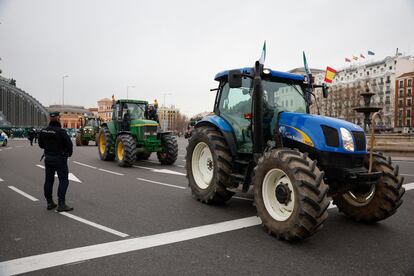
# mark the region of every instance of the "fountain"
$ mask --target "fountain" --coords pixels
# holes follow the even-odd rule
[[[364,115],[364,131],[367,132],[367,127],[369,127],[371,123],[370,117],[372,113],[376,112],[382,109],[382,107],[375,106],[371,106],[371,99],[374,94],[376,93],[370,92],[370,85],[368,80],[366,88],[367,87],[365,92],[360,93],[360,96],[362,96],[364,100],[364,106],[362,106],[354,108],[355,111],[359,113],[363,113]]]

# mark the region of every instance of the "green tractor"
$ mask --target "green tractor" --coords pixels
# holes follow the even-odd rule
[[[100,119],[93,116],[80,116],[79,119],[80,125],[80,129],[77,131],[76,136],[76,145],[79,146],[85,146],[89,144],[89,141],[95,141],[95,145],[99,144],[97,140],[98,136],[100,127]]]
[[[101,125],[98,141],[98,150],[100,159],[106,161],[116,160],[119,166],[124,167],[129,167],[133,165],[136,160],[147,160],[150,156],[152,152],[156,152],[159,162],[163,165],[171,165],[175,163],[178,153],[178,146],[176,138],[169,132],[163,132],[159,130],[159,124],[152,115],[148,108],[148,102],[139,100],[124,100],[114,101],[112,121],[106,122]]]

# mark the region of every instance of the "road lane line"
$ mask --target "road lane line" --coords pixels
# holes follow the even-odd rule
[[[247,198],[235,196],[234,196],[231,198],[237,199],[249,201],[254,201],[254,199]]]
[[[135,251],[166,245],[199,238],[259,225],[261,224],[261,220],[255,216],[245,218],[207,225],[185,229],[143,237],[134,238],[88,246],[70,249],[48,253],[37,255],[6,261],[0,263],[0,274],[8,275],[25,273],[72,263],[125,253]]]
[[[401,176],[405,176],[414,177],[414,175],[412,174],[400,174]]]
[[[133,165],[133,167],[138,168],[150,170],[153,170],[153,168],[149,167],[140,166],[136,165]]]
[[[91,226],[96,228],[107,232],[124,238],[129,236],[129,235],[115,230],[99,224],[92,222],[82,218],[66,212],[62,212],[58,213],[60,214],[75,220]]]
[[[1,178],[0,177],[0,182],[4,182],[5,181]]]
[[[117,175],[122,176],[125,174],[120,173],[107,170],[99,168],[98,170],[101,171]]]
[[[83,182],[72,173],[70,171],[68,174],[68,180],[80,183],[81,183]],[[45,169],[45,166],[39,164],[35,165],[40,168]],[[54,176],[57,177],[58,177],[57,173],[56,171]]]
[[[404,187],[406,191],[414,189],[414,182],[412,183],[408,183],[402,186]]]
[[[181,168],[185,168],[185,166],[183,165],[174,165]]]
[[[179,186],[165,183],[149,180],[141,178],[138,178],[136,179],[142,181],[156,184],[165,186],[177,188],[182,189],[186,189],[186,187]]]
[[[73,163],[83,166],[88,167],[93,169],[97,169],[98,168],[90,165],[75,161],[73,161]]]
[[[28,194],[13,186],[9,186],[7,187],[14,191],[29,199],[33,201],[38,201],[38,199]],[[1,273],[1,269],[0,271]]]

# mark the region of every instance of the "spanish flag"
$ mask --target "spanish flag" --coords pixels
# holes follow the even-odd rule
[[[327,65],[325,77],[324,81],[327,83],[332,83],[332,81],[334,78],[337,72],[336,70],[328,66]]]

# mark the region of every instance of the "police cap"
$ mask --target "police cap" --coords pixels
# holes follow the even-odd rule
[[[60,112],[58,111],[53,111],[55,112],[50,112],[49,115],[51,118],[60,116]]]

